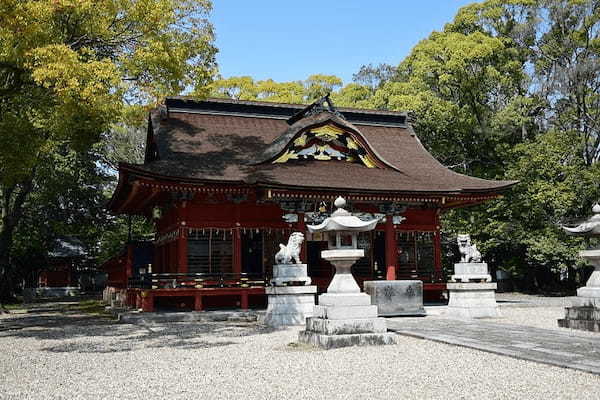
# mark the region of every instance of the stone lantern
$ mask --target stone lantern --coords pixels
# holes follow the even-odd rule
[[[324,250],[321,254],[322,258],[332,263],[336,268],[335,274],[327,290],[327,294],[360,293],[360,289],[351,273],[351,268],[354,263],[364,256],[364,249],[357,249],[357,240],[358,232],[369,231],[374,229],[378,222],[378,218],[368,221],[363,221],[343,208],[346,206],[346,202],[342,197],[338,197],[333,204],[338,208],[331,216],[318,225],[306,225],[311,233],[317,233],[322,232],[327,235],[328,243],[328,250]]]
[[[596,332],[600,332],[600,248],[579,251],[579,255],[592,265],[594,269],[585,286],[577,289],[577,297],[573,299],[573,305],[566,308],[566,313],[565,318],[557,320],[559,327],[578,329]],[[595,204],[592,209],[593,215],[586,221],[575,227],[562,227],[566,232],[572,235],[587,237],[600,237],[600,204]]]
[[[364,250],[357,248],[357,238],[358,232],[370,231],[374,229],[379,220],[362,221],[343,208],[347,204],[343,198],[338,197],[333,204],[338,208],[334,213],[320,224],[306,226],[311,233],[326,233],[329,245],[328,249],[321,252],[322,258],[329,261],[336,269],[334,276],[325,294],[319,295],[318,304],[314,309],[313,316],[306,319],[306,330],[299,332],[299,342],[315,345],[326,349],[346,346],[359,345],[395,344],[395,334],[387,333],[386,320],[378,317],[377,305],[371,305],[371,297],[361,291],[351,272],[352,265],[358,260],[364,256]]]

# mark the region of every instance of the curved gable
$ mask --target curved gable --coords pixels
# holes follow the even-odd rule
[[[341,161],[361,164],[368,168],[397,168],[385,160],[374,150],[361,132],[351,124],[336,116],[327,112],[323,112],[319,114],[294,123],[285,133],[276,139],[267,147],[259,164],[271,163],[276,164],[292,163],[296,160],[311,160],[336,162]]]

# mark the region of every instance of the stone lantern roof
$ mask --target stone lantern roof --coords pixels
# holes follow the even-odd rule
[[[568,233],[573,235],[584,236],[600,236],[600,205],[596,203],[593,207],[592,211],[594,215],[584,222],[577,226],[572,228],[567,227],[563,226],[563,229]]]
[[[333,212],[331,216],[325,219],[321,224],[315,225],[307,225],[307,227],[311,233],[335,231],[349,231],[360,232],[373,230],[379,221],[377,218],[369,221],[363,221],[343,208],[346,204],[345,198],[339,197],[335,200],[334,204],[337,208],[337,210]]]

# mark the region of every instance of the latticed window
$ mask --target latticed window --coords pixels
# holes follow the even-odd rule
[[[372,240],[373,232],[359,232],[357,239],[357,247],[364,250],[364,257],[360,258],[352,267],[352,273],[358,276],[370,277],[373,273],[373,238]]]
[[[398,276],[403,278],[416,277],[425,274],[433,273],[434,269],[434,232],[428,232],[410,231],[408,232],[397,232],[398,262]]]
[[[232,235],[228,230],[210,229],[193,229],[189,231],[188,240],[188,271],[191,273],[206,273],[211,274],[232,273],[232,260],[233,250]]]

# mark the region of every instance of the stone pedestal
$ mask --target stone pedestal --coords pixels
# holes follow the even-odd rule
[[[456,263],[454,266],[454,275],[451,276],[450,281],[453,282],[491,282],[492,280],[491,276],[488,271],[487,263],[480,262],[482,263]]]
[[[313,317],[307,318],[306,330],[299,332],[299,342],[309,344],[326,349],[358,345],[373,345],[396,344],[396,334],[388,333],[385,319],[378,317],[377,306],[371,304],[371,296],[361,292],[350,272],[351,265],[364,254],[362,250],[349,249],[347,250],[327,250],[322,252],[322,257],[332,263],[336,269],[336,273],[326,293],[319,296],[318,301],[319,305],[314,307]]]
[[[371,298],[371,303],[377,306],[379,316],[425,316],[426,312],[423,305],[423,285],[422,281],[416,280],[382,280],[378,281],[364,281],[364,290]]]
[[[268,305],[263,322],[267,325],[274,327],[278,327],[294,325],[304,325],[306,322],[306,318],[312,316],[315,305],[315,295],[317,291],[317,287],[313,285],[307,286],[276,286],[264,288],[268,297]]]
[[[273,279],[270,280],[273,286],[265,288],[265,291],[268,296],[268,307],[262,322],[273,327],[280,327],[294,325],[302,325],[306,323],[306,318],[312,316],[315,303],[315,295],[317,291],[317,286],[310,286],[311,280],[307,275],[307,264],[277,264],[273,266]]]
[[[498,309],[495,297],[496,283],[478,283],[472,282],[470,283],[448,283],[447,288],[449,292],[449,301],[447,315],[460,318],[491,318],[499,316]]]
[[[307,274],[307,264],[277,264],[273,266],[273,277],[271,280],[271,284],[275,286],[292,285],[311,285],[311,278]]]
[[[587,250],[579,252],[579,255],[591,263],[595,269],[586,283],[587,286],[577,289],[577,298],[574,299],[572,306],[565,309],[565,318],[558,320],[559,327],[571,328],[596,332],[600,332],[600,250]]]

